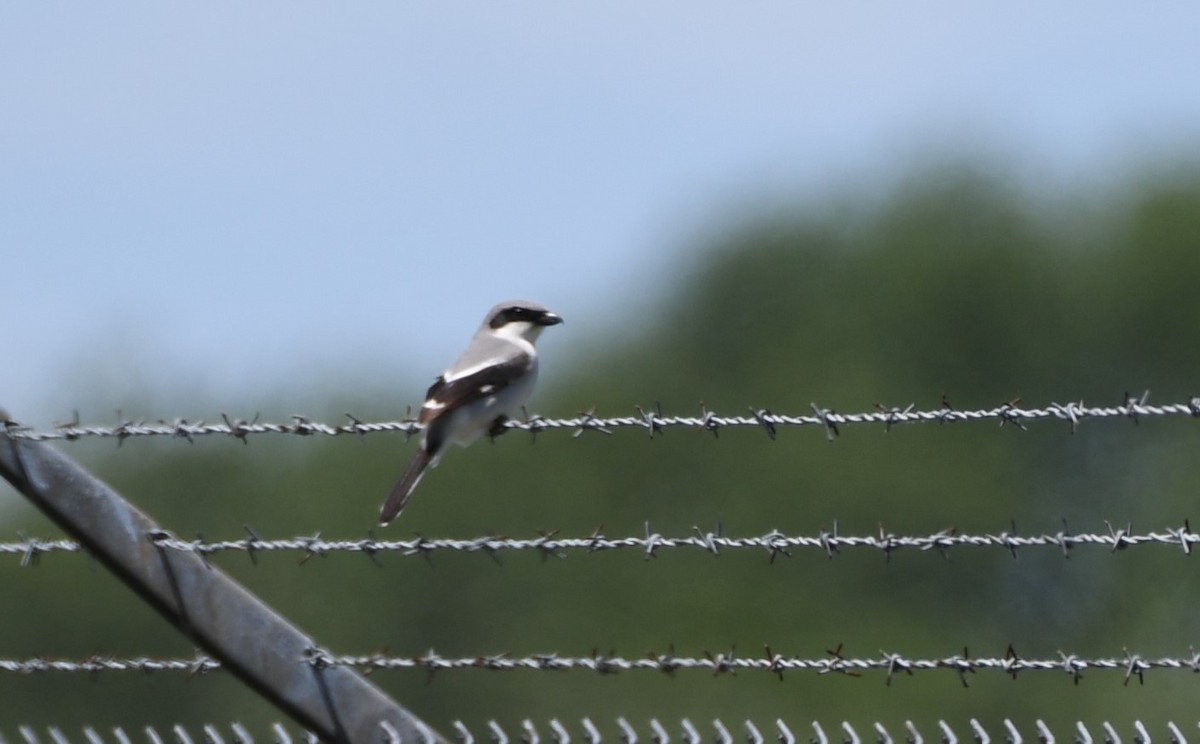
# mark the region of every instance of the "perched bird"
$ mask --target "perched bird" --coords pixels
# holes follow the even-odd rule
[[[436,464],[449,444],[466,446],[486,433],[495,435],[503,432],[505,422],[519,411],[529,397],[537,377],[538,363],[534,342],[545,327],[562,323],[562,318],[537,303],[518,300],[498,304],[490,310],[464,351],[435,381],[428,390],[418,418],[424,429],[420,447],[391,491],[380,511],[381,525],[389,524],[406,505],[427,467]]]

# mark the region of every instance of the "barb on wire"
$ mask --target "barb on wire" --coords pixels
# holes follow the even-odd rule
[[[774,440],[780,427],[819,427],[831,441],[843,425],[880,424],[887,432],[898,424],[992,422],[1025,430],[1030,422],[1042,420],[1067,421],[1073,434],[1086,419],[1127,419],[1138,424],[1143,418],[1171,416],[1200,417],[1200,395],[1183,402],[1154,405],[1147,402],[1147,394],[1137,397],[1126,394],[1120,405],[1089,406],[1082,402],[1050,403],[1039,407],[1019,408],[1019,398],[991,408],[960,410],[945,405],[932,409],[875,405],[875,410],[855,413],[839,413],[812,402],[812,415],[775,414],[768,408],[750,408],[750,415],[720,416],[701,405],[700,415],[664,415],[656,404],[652,412],[638,407],[636,415],[600,417],[593,408],[574,417],[552,418],[533,416],[507,422],[506,427],[536,434],[550,430],[568,431],[577,439],[589,431],[609,434],[617,428],[634,428],[650,432],[651,438],[675,427],[716,433],[725,428],[761,428]],[[370,423],[348,413],[346,424],[319,423],[296,414],[288,424],[237,419],[221,413],[221,423],[191,422],[183,418],[153,422],[124,420],[113,426],[82,425],[77,418],[48,430],[38,430],[7,421],[4,428],[7,436],[18,439],[75,441],[87,437],[115,438],[119,443],[131,437],[165,436],[193,441],[194,436],[228,435],[246,443],[248,436],[264,434],[319,435],[362,435],[396,431],[410,437],[423,428],[414,418]]]
[[[767,648],[761,656],[739,656],[734,651],[688,656],[650,651],[643,657],[623,657],[613,653],[570,657],[555,652],[518,656],[502,653],[458,657],[444,656],[431,649],[423,654],[410,656],[364,655],[336,655],[314,647],[295,661],[321,669],[350,666],[364,671],[385,670],[419,670],[429,673],[460,670],[513,671],[588,671],[603,674],[639,671],[654,671],[670,675],[689,670],[719,675],[728,673],[762,671],[782,678],[787,672],[808,672],[861,676],[867,673],[884,673],[887,685],[899,674],[911,677],[923,672],[944,671],[956,674],[965,686],[968,674],[998,672],[1016,678],[1020,673],[1051,672],[1067,675],[1077,685],[1085,674],[1095,671],[1121,673],[1125,684],[1134,679],[1141,685],[1147,673],[1163,669],[1200,673],[1200,653],[1193,650],[1184,655],[1149,658],[1126,651],[1122,656],[1088,657],[1060,652],[1057,658],[1022,658],[1010,650],[1000,657],[972,657],[966,648],[962,653],[943,657],[911,657],[882,650],[878,657],[853,657],[844,655],[841,645],[821,657],[782,656]],[[78,660],[56,659],[0,659],[0,671],[27,674],[49,672],[182,672],[192,675],[222,670],[222,664],[201,654],[192,658],[167,659],[147,657],[125,658],[94,656]]]
[[[785,534],[777,529],[751,536],[728,536],[719,528],[708,532],[694,526],[692,535],[668,536],[653,531],[647,522],[642,536],[608,537],[597,531],[583,537],[563,537],[555,530],[541,530],[532,539],[490,535],[471,538],[432,538],[423,536],[394,540],[376,539],[373,535],[360,539],[326,539],[319,534],[266,540],[247,528],[247,538],[213,541],[180,539],[163,530],[150,538],[157,548],[207,556],[223,552],[245,552],[255,563],[261,554],[271,552],[300,552],[304,560],[333,553],[362,553],[378,566],[381,553],[428,557],[435,552],[483,553],[495,558],[500,551],[533,552],[545,558],[565,558],[571,551],[585,554],[613,550],[630,550],[650,558],[667,549],[691,549],[718,557],[727,550],[763,551],[772,563],[780,556],[791,557],[794,550],[813,550],[831,559],[848,549],[876,550],[887,557],[902,549],[946,555],[953,548],[996,548],[1015,556],[1023,549],[1054,548],[1068,558],[1075,548],[1093,546],[1113,553],[1147,545],[1173,546],[1188,556],[1200,539],[1186,520],[1181,527],[1135,534],[1130,527],[1116,528],[1109,523],[1105,532],[1069,534],[1065,531],[1020,536],[1013,530],[996,533],[964,534],[949,529],[926,535],[897,535],[882,529],[877,534],[849,535],[822,530],[814,535]],[[85,550],[79,543],[69,540],[44,540],[29,538],[0,544],[0,554],[21,556],[21,566],[32,565],[43,554],[59,552],[73,553]]]
[[[24,567],[35,565],[42,554],[56,552],[64,552],[73,553],[85,550],[79,543],[68,539],[44,540],[36,538],[23,538],[18,542],[0,543],[0,554],[16,554],[21,556],[20,565]]]

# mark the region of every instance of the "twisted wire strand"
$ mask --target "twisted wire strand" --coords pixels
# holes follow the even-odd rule
[[[1185,719],[1183,729],[1172,720],[1144,723],[1139,718],[1130,723],[1058,723],[1052,728],[1039,718],[1032,722],[1004,718],[1002,722],[983,724],[977,718],[951,723],[940,717],[935,723],[905,720],[902,727],[876,720],[861,735],[850,720],[820,722],[814,718],[795,732],[782,717],[756,723],[753,719],[717,718],[695,724],[686,717],[678,720],[652,718],[632,724],[623,714],[611,719],[608,713],[596,723],[590,718],[537,721],[525,716],[521,721],[502,724],[494,719],[467,724],[461,719],[452,720],[455,738],[460,744],[524,742],[530,744],[545,740],[554,744],[570,744],[572,737],[586,744],[602,744],[607,735],[630,744],[640,741],[640,731],[657,744],[669,744],[674,737],[683,744],[737,744],[739,740],[749,744],[764,744],[773,740],[783,744],[844,742],[854,744],[871,740],[884,744],[900,741],[916,743],[935,740],[950,744],[969,740],[984,743],[994,740],[1019,743],[1028,738],[1051,744],[1057,740],[1121,742],[1123,733],[1136,742],[1151,742],[1156,734],[1175,744],[1187,742],[1184,730],[1194,725]],[[193,741],[223,742],[226,734],[235,742],[254,742],[252,730],[237,722],[197,725],[165,724],[160,731],[150,724],[140,728],[149,741],[188,744]],[[105,741],[104,726],[86,725],[81,727],[82,739],[72,738],[74,732],[59,726],[45,727],[47,737],[58,744],[79,740],[94,744]],[[317,744],[318,736],[306,731],[291,731],[278,721],[258,733],[268,741],[290,744],[294,741]],[[432,732],[422,727],[416,740],[403,740],[394,727],[382,721],[379,741],[389,744],[437,744]],[[38,742],[38,728],[22,724],[17,730],[21,741]],[[121,743],[134,740],[120,726],[112,727],[112,738]]]
[[[638,551],[648,559],[667,549],[693,549],[719,556],[723,551],[762,550],[773,560],[780,556],[790,557],[793,550],[815,550],[832,558],[843,550],[870,549],[889,555],[897,550],[936,551],[943,554],[953,548],[1000,548],[1015,556],[1022,549],[1055,548],[1067,556],[1077,547],[1088,546],[1107,549],[1111,553],[1145,545],[1177,546],[1187,556],[1200,539],[1186,521],[1181,527],[1143,533],[1134,532],[1130,526],[1118,527],[1106,522],[1107,532],[1071,534],[1065,527],[1058,532],[1022,536],[1013,530],[990,534],[961,534],[949,529],[926,535],[898,535],[881,530],[877,535],[844,535],[823,530],[814,535],[789,535],[774,529],[762,535],[737,537],[695,528],[693,534],[673,537],[653,532],[647,523],[644,536],[608,537],[596,532],[584,537],[559,537],[556,532],[541,532],[537,538],[518,538],[490,535],[471,538],[430,538],[422,536],[400,540],[358,539],[326,539],[319,534],[278,539],[262,539],[249,530],[246,538],[227,540],[184,540],[164,531],[148,536],[158,548],[207,555],[225,552],[242,552],[254,559],[259,552],[298,552],[307,557],[339,553],[362,553],[373,559],[380,553],[397,553],[403,556],[428,556],[436,552],[495,553],[533,551],[548,557],[565,558],[569,552],[593,553],[616,550]],[[22,566],[33,565],[42,554],[85,551],[79,543],[64,539],[43,541],[32,537],[20,541],[0,543],[0,555],[20,555]]]
[[[635,416],[600,417],[592,410],[573,417],[549,418],[538,416],[508,421],[505,427],[535,434],[552,430],[569,430],[576,438],[589,431],[610,434],[617,428],[636,428],[657,436],[669,428],[688,428],[717,433],[725,428],[762,428],[773,440],[779,427],[821,427],[831,439],[842,425],[877,424],[889,429],[897,424],[936,423],[943,424],[991,421],[1024,429],[1028,422],[1048,419],[1069,422],[1073,433],[1082,421],[1090,419],[1133,419],[1172,416],[1200,417],[1200,395],[1183,402],[1157,405],[1148,404],[1146,393],[1139,397],[1127,396],[1120,406],[1090,406],[1081,402],[1053,403],[1040,407],[1022,408],[1017,400],[991,408],[961,411],[945,405],[935,409],[918,409],[912,404],[902,408],[877,405],[875,411],[840,413],[812,403],[812,415],[777,414],[766,408],[750,408],[750,415],[719,415],[702,408],[700,416],[664,415],[657,406],[650,411],[639,407]],[[290,423],[247,421],[222,414],[222,423],[189,422],[182,417],[153,423],[126,421],[111,426],[81,425],[78,420],[58,425],[51,430],[39,430],[6,421],[2,429],[11,439],[72,441],[90,437],[115,438],[119,442],[129,438],[157,436],[188,439],[210,435],[232,436],[245,442],[252,435],[270,434],[313,435],[365,435],[393,431],[411,436],[423,428],[414,418],[369,423],[347,413],[348,423],[332,424],[312,421],[303,416],[293,416]]]
[[[566,656],[554,653],[513,656],[506,653],[463,657],[445,657],[432,650],[420,655],[407,656],[363,655],[334,655],[314,647],[296,661],[320,668],[349,667],[365,670],[422,670],[429,673],[468,669],[498,671],[588,671],[603,674],[636,671],[655,671],[672,675],[680,671],[696,670],[716,674],[763,670],[781,677],[787,672],[810,671],[819,675],[842,674],[857,676],[867,672],[884,672],[889,682],[898,674],[912,675],[918,672],[947,671],[957,673],[966,685],[966,675],[981,672],[999,672],[1015,677],[1024,672],[1060,672],[1078,682],[1087,671],[1117,672],[1123,674],[1126,682],[1135,678],[1142,683],[1146,672],[1157,670],[1200,672],[1200,654],[1191,649],[1187,655],[1150,658],[1126,651],[1123,656],[1089,657],[1060,652],[1057,658],[1020,658],[1011,648],[1002,656],[973,658],[965,653],[941,657],[911,657],[881,650],[879,657],[847,657],[839,646],[822,657],[783,656],[767,648],[762,656],[738,656],[734,651],[690,656],[650,652],[645,657],[633,658],[595,653],[589,656]],[[114,657],[97,655],[78,660],[56,659],[0,659],[0,671],[27,674],[42,672],[183,672],[193,675],[221,670],[221,663],[199,654],[192,658]]]

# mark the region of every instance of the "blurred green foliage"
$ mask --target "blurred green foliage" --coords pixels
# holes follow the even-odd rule
[[[564,417],[595,404],[603,415],[661,403],[666,412],[744,413],[748,405],[804,414],[812,402],[846,412],[887,405],[986,407],[1017,398],[1030,405],[1077,400],[1118,403],[1126,391],[1175,402],[1199,391],[1200,178],[1143,179],[1119,196],[1074,195],[1047,207],[1012,184],[959,167],[915,174],[878,206],[755,216],[679,254],[680,280],[670,299],[633,315],[617,301],[607,310],[613,327],[636,326],[640,331],[601,346],[571,336],[571,325],[544,340],[576,350],[568,368],[545,369],[536,410]],[[881,648],[911,656],[1002,655],[1010,642],[1021,655],[1183,655],[1197,639],[1195,563],[1164,547],[1116,554],[1081,549],[1067,561],[1054,551],[1025,551],[1017,560],[998,550],[881,556],[853,550],[830,561],[809,551],[768,563],[766,554],[669,551],[648,562],[632,551],[544,560],[533,554],[439,554],[430,562],[389,553],[379,569],[360,556],[336,555],[297,564],[295,555],[219,555],[213,560],[336,653],[418,654],[433,648],[445,655],[667,651],[688,655],[726,651],[819,657],[842,642],[848,656],[876,656]],[[448,455],[388,536],[534,535],[541,529],[583,536],[602,524],[607,535],[642,534],[645,522],[671,536],[721,524],[726,534],[809,533],[838,524],[843,533],[963,531],[1057,531],[1063,518],[1077,531],[1104,531],[1104,519],[1149,530],[1178,525],[1194,513],[1200,433],[1194,421],[1158,419],[1141,423],[1032,424],[1028,430],[982,426],[847,427],[831,444],[819,430],[785,430],[772,442],[759,431],[671,432],[657,440],[627,429],[612,436],[512,435]],[[377,672],[372,679],[444,732],[452,721],[578,719],[713,717],[901,723],[1030,721],[1195,719],[1200,692],[1190,675],[1161,671],[1127,687],[1116,674],[1090,674],[1076,687],[1065,674],[975,675],[968,689],[950,672],[902,678],[748,674],[734,676],[461,671],[439,674]],[[133,501],[181,536],[238,537],[249,524],[262,536],[362,536],[414,443],[385,435],[363,438],[154,441],[62,445]],[[0,656],[190,655],[191,645],[83,556],[52,555],[31,568],[0,562]],[[101,725],[239,720],[252,726],[279,716],[228,675],[5,675],[0,676],[0,724]],[[6,510],[3,532],[54,536],[56,530],[29,507]],[[396,409],[395,393],[381,388],[350,401],[355,413]]]

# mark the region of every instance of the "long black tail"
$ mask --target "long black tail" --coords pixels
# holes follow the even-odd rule
[[[403,474],[393,487],[389,495],[380,510],[380,524],[386,527],[403,509],[415,490],[432,458],[425,448],[421,447],[410,461]]]

